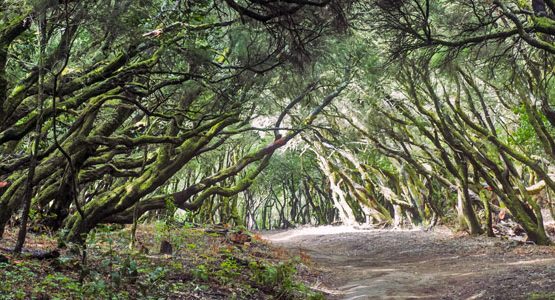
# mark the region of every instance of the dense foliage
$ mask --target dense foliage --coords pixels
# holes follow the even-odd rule
[[[551,166],[555,158],[553,91],[554,1],[439,1],[417,0],[336,1],[161,1],[5,1],[1,3],[0,39],[0,235],[10,222],[21,225],[20,245],[24,242],[27,223],[34,229],[58,231],[64,240],[80,242],[99,223],[135,223],[177,213],[184,221],[202,223],[230,223],[259,229],[284,228],[298,224],[365,223],[386,226],[428,226],[457,219],[460,227],[474,234],[494,235],[495,215],[507,212],[525,229],[529,240],[539,244],[550,244],[543,222],[542,208],[551,207],[551,194],[555,187]]]

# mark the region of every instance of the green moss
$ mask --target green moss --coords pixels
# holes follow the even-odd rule
[[[527,298],[529,300],[555,300],[555,293],[549,292],[532,292],[534,293],[529,294]]]
[[[20,85],[17,85],[13,88],[11,93],[10,96],[11,98],[15,97],[19,94],[23,92],[26,88],[27,87],[23,84],[18,84]]]
[[[555,30],[555,21],[548,17],[536,17],[538,16],[532,18],[536,27],[539,28],[546,30],[552,31]]]

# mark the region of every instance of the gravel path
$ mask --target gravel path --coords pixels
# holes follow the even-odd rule
[[[323,227],[298,229],[275,233],[268,233],[263,236],[273,243],[294,253],[305,252],[311,256],[312,260],[324,275],[322,285],[318,287],[329,292],[328,299],[555,299],[555,248],[530,245],[518,245],[517,243],[496,238],[456,236],[443,227],[430,232],[415,230],[358,230],[353,228],[340,226],[326,226]]]

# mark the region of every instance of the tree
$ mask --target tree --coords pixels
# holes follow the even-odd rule
[[[309,55],[319,36],[334,29],[322,24],[323,20],[311,17],[316,9],[332,16],[327,4],[314,2],[284,5],[295,7],[296,13],[277,13],[264,20],[258,20],[231,1],[226,4],[208,1],[195,3],[181,2],[170,5],[164,1],[141,3],[126,1],[114,3],[96,3],[77,1],[41,2],[11,11],[1,25],[1,55],[0,148],[5,159],[0,165],[1,177],[11,184],[0,193],[0,233],[22,204],[23,194],[31,197],[35,220],[55,229],[66,228],[65,238],[80,242],[83,235],[102,222],[133,222],[133,210],[140,215],[149,210],[166,207],[167,199],[175,206],[194,210],[213,195],[232,196],[247,189],[258,174],[265,168],[276,149],[284,145],[313,121],[317,114],[345,88],[348,78],[329,83],[335,87],[301,87],[296,91],[298,100],[290,105],[295,106],[308,95],[322,95],[323,100],[313,105],[315,110],[271,140],[260,141],[253,150],[213,173],[207,172],[182,190],[169,195],[163,192],[170,179],[194,159],[223,147],[246,132],[267,129],[251,127],[250,122],[266,109],[261,105],[263,97],[283,103],[268,93],[278,76],[304,64],[295,53],[301,51]],[[33,16],[37,13],[47,16],[43,27],[45,52],[37,55],[33,36],[26,32],[36,27]],[[278,133],[282,124],[276,123],[274,128]],[[36,143],[29,143],[31,137],[36,137]],[[44,64],[34,64],[43,57]],[[309,28],[318,28],[318,32],[310,32]],[[241,180],[230,180],[241,175]],[[42,102],[45,108],[37,110]],[[39,130],[33,136],[33,127]],[[34,146],[37,151],[27,151]]]

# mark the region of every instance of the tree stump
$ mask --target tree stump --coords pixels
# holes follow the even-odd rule
[[[166,254],[171,255],[173,251],[172,248],[172,246],[169,241],[165,240],[163,240],[160,245],[160,254]]]

